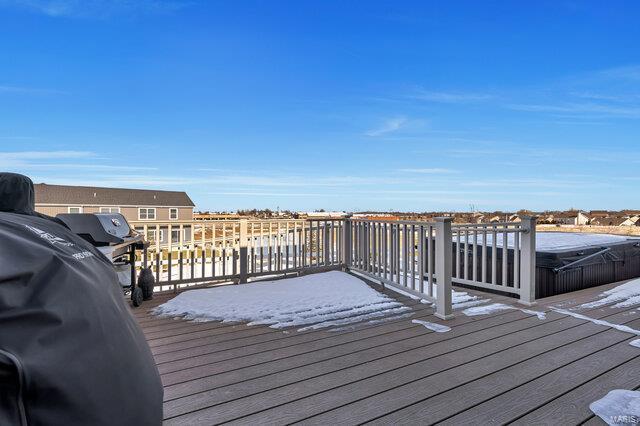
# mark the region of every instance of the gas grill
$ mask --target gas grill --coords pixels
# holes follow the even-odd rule
[[[98,213],[96,214],[59,214],[55,217],[63,222],[70,230],[94,246],[111,260],[117,273],[119,281],[126,293],[131,292],[131,297],[134,305],[139,306],[143,299],[149,299],[143,295],[143,289],[136,285],[135,268],[135,250],[145,250],[149,244],[144,240],[144,236],[132,229],[122,214],[116,213]]]

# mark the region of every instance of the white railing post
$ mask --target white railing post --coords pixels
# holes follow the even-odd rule
[[[452,309],[452,253],[453,249],[452,240],[452,218],[446,217],[436,218],[436,241],[435,254],[436,258],[435,267],[437,288],[436,299],[436,309],[435,316],[441,319],[446,320],[453,318]]]
[[[342,257],[341,261],[343,269],[347,270],[351,267],[352,259],[352,222],[350,218],[346,217],[343,222],[342,239]]]
[[[535,304],[535,298],[536,286],[535,282],[536,274],[536,216],[521,216],[521,224],[523,231],[521,241],[520,283],[520,303],[530,306]]]
[[[246,283],[248,274],[248,260],[247,227],[247,219],[241,219],[239,227],[239,257],[240,255],[239,264],[240,262],[239,281],[241,283]],[[204,225],[203,227],[203,233],[204,231]]]
[[[330,229],[327,221],[323,221],[323,232],[322,230],[323,237],[323,250],[324,266],[328,266],[330,263],[330,251],[331,247],[330,240]]]

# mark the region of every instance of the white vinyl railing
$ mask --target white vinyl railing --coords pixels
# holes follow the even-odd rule
[[[399,289],[410,294],[418,296],[436,304],[436,315],[443,319],[451,318],[451,256],[443,256],[451,248],[440,247],[451,241],[451,219],[443,218],[435,222],[395,221],[352,219],[346,221],[347,246],[349,255],[345,260],[345,264],[351,269],[368,277]]]
[[[153,231],[150,236],[158,236],[161,230],[170,235],[174,228],[181,230],[190,229],[192,238],[164,243],[157,240],[150,241],[149,249],[139,252],[137,266],[151,268],[156,278],[157,285],[162,290],[183,288],[192,285],[223,281],[245,282],[252,277],[300,272],[307,269],[335,269],[341,266],[340,256],[343,222],[335,220],[237,220],[233,221],[200,221],[194,222],[146,224],[146,232]],[[134,226],[142,228],[133,221]]]
[[[161,290],[177,289],[192,285],[226,281],[243,283],[254,277],[325,271],[333,269],[351,270],[374,280],[435,303],[437,316],[444,319],[452,318],[452,283],[478,288],[517,294],[523,304],[533,304],[535,299],[535,218],[524,218],[518,223],[478,224],[452,224],[451,218],[439,218],[434,222],[352,219],[267,220],[219,220],[144,224],[144,231],[166,229],[170,238],[174,226],[181,230],[190,229],[191,238],[164,245],[152,240],[149,249],[138,253],[137,267],[150,267]]]
[[[453,224],[452,229],[454,253],[452,279],[453,283],[510,293],[518,295],[522,304],[533,304],[535,296],[535,218],[523,217],[520,222],[514,222],[483,224]]]

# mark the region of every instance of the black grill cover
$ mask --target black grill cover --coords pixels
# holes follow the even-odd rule
[[[141,331],[127,306],[112,265],[98,250],[63,226],[40,215],[30,214],[28,207],[19,212],[8,213],[4,204],[5,212],[0,212],[0,425],[28,424],[33,425],[159,425],[162,420],[163,389],[151,352]]]

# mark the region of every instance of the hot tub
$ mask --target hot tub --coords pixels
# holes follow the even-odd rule
[[[585,234],[551,232],[536,234],[536,297],[541,298],[628,279],[640,277],[640,239],[622,236],[603,234]]]
[[[548,232],[537,232],[536,237],[536,298],[542,298],[633,278],[640,277],[640,238],[603,234]],[[509,233],[507,245],[508,286],[513,287],[513,257],[514,235]],[[498,237],[497,263],[501,268],[503,252],[501,236]],[[488,249],[486,261],[490,264],[492,250]],[[489,233],[486,243],[489,248],[493,245]],[[502,286],[500,270],[495,279]],[[459,256],[462,270],[463,252]],[[481,247],[483,242],[480,236],[478,243]],[[472,268],[470,260],[467,267]],[[457,249],[454,242],[454,254]],[[477,263],[481,266],[481,260]]]

